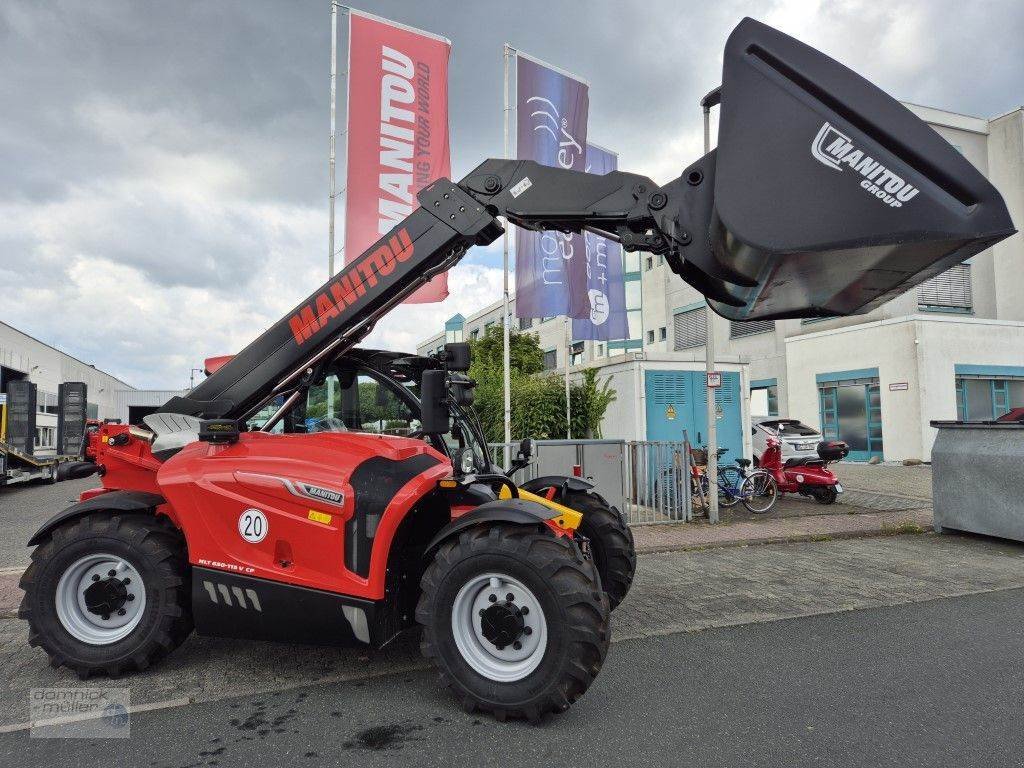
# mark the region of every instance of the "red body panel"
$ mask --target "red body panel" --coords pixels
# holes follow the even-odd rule
[[[383,599],[388,552],[399,524],[418,501],[437,487],[438,481],[452,472],[450,460],[420,440],[355,432],[275,435],[254,432],[241,434],[238,442],[227,446],[195,441],[161,464],[151,454],[147,443],[132,438],[125,447],[101,443],[99,462],[107,469],[102,479],[105,490],[138,490],[161,494],[168,502],[158,510],[169,515],[186,535],[190,564],[370,599]],[[437,458],[437,464],[411,478],[392,496],[377,525],[366,578],[345,568],[345,523],[354,513],[354,492],[349,480],[358,466],[369,459],[382,458],[397,462],[425,454]],[[246,541],[237,530],[240,516],[249,507],[262,511],[268,521],[267,534],[258,544]],[[344,495],[340,505],[292,491],[300,481]],[[108,437],[128,430],[124,425],[105,425],[102,430]],[[98,488],[82,493],[83,498],[97,494]]]
[[[186,536],[190,563],[303,586],[372,599],[383,599],[387,555],[397,526],[418,500],[436,487],[439,479],[451,473],[450,461],[421,441],[358,433],[321,433],[305,435],[272,435],[258,432],[242,434],[237,444],[222,446],[199,442],[189,445],[162,465],[158,473],[158,483]],[[378,525],[367,579],[347,570],[344,564],[344,524],[354,513],[354,492],[349,480],[354,470],[364,461],[378,456],[397,461],[428,452],[438,459],[438,464],[408,481],[390,501]],[[262,511],[268,520],[268,533],[260,543],[249,543],[238,533],[238,519],[250,506]],[[305,482],[344,494],[341,507],[292,492],[287,483]],[[310,511],[317,517],[330,514],[330,523],[310,518]]]

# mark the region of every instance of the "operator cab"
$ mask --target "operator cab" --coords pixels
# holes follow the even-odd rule
[[[322,375],[310,383],[294,405],[266,431],[275,434],[308,434],[322,432],[358,432],[425,440],[437,450],[448,455],[457,471],[464,475],[493,472],[486,445],[471,408],[472,381],[460,369],[468,369],[468,344],[465,349],[447,350],[438,356],[427,357],[387,351],[357,348],[349,350],[326,366]],[[443,374],[445,392],[443,413],[435,418],[449,419],[447,431],[441,431],[441,424],[424,424],[422,399],[424,379],[431,379],[431,374]],[[246,428],[251,431],[263,430],[286,400],[281,395],[246,421]],[[439,402],[433,402],[435,415]]]

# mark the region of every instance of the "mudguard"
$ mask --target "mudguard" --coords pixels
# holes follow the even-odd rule
[[[106,510],[121,511],[149,511],[166,502],[161,495],[138,491],[119,490],[101,494],[84,501],[71,505],[48,520],[29,540],[27,546],[36,546],[53,530],[64,523],[94,511]]]
[[[425,556],[430,557],[444,541],[472,527],[486,523],[543,524],[556,517],[559,513],[536,502],[520,499],[503,499],[486,503],[450,522],[438,532],[425,549]]]
[[[579,477],[572,476],[551,475],[534,478],[525,482],[519,487],[532,493],[539,494],[541,490],[552,487],[557,487],[561,489],[579,492],[590,490],[594,488],[594,484],[589,481]]]

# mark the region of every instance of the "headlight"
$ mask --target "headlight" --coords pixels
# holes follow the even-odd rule
[[[472,474],[476,470],[474,453],[471,448],[467,448],[462,453],[460,460],[460,468],[463,474]]]

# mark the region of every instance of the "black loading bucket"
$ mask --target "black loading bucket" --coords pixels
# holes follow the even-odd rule
[[[730,319],[743,320],[843,315],[870,310],[1015,232],[1002,196],[956,149],[897,101],[831,58],[759,22],[745,18],[731,34],[725,48],[718,149],[690,167],[676,184],[713,184],[714,199],[705,188],[691,246],[682,251],[683,262],[672,264],[686,280],[705,293],[716,312]]]

